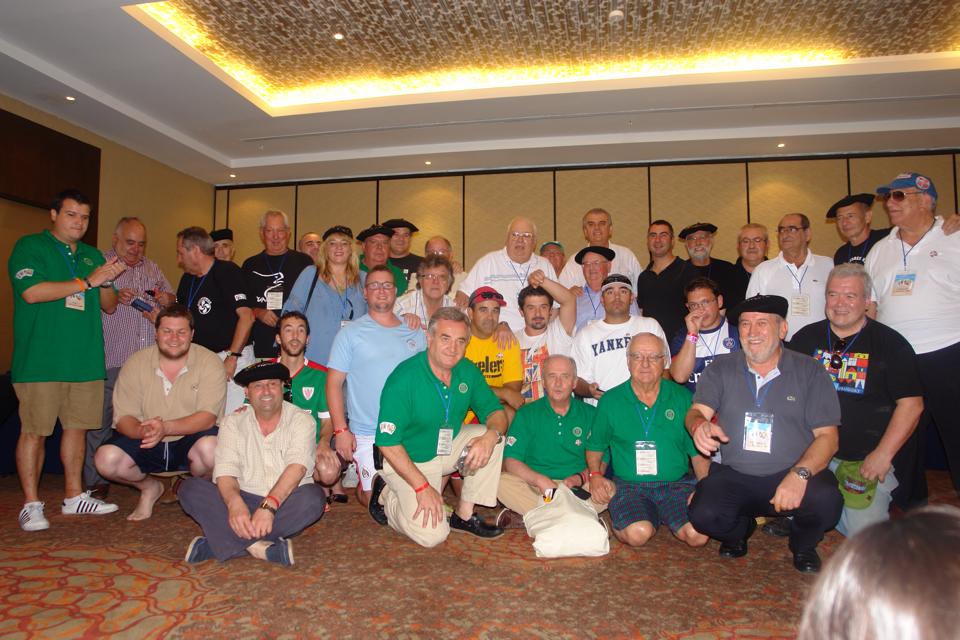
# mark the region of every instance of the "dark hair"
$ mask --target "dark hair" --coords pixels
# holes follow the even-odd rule
[[[711,291],[715,297],[719,296],[721,292],[718,284],[712,279],[705,277],[699,277],[690,281],[684,288],[684,297],[688,296],[693,291],[699,289],[707,289]]]
[[[433,268],[442,267],[447,270],[448,280],[448,285],[444,293],[447,294],[452,287],[454,279],[453,268],[452,263],[445,256],[434,254],[427,254],[420,262],[417,269],[417,289],[422,289],[421,279],[425,270]]]
[[[531,296],[542,296],[547,298],[551,307],[554,303],[554,299],[546,290],[541,287],[533,287],[528,285],[521,290],[518,295],[518,305],[521,311],[527,298]]]
[[[51,203],[50,209],[59,212],[62,207],[64,200],[71,199],[77,202],[78,204],[90,206],[91,205],[90,201],[83,193],[76,189],[70,188],[59,192]]]
[[[155,324],[155,328],[159,329],[161,322],[164,318],[186,318],[192,331],[195,326],[193,315],[186,306],[179,303],[174,303],[165,308],[161,309],[156,318]]]
[[[810,221],[808,217],[804,214],[799,212],[792,212],[794,213],[789,213],[784,216],[785,217],[790,215],[797,216],[801,219],[801,229],[810,229]]]
[[[184,229],[177,233],[177,238],[181,240],[184,248],[188,250],[194,247],[198,247],[203,254],[210,256],[214,256],[214,242],[208,232],[201,227],[193,226]]]
[[[662,219],[652,221],[648,227],[648,230],[654,226],[657,225],[665,226],[669,228],[671,236],[675,235],[673,226],[669,221]]]
[[[960,508],[943,504],[911,511],[898,520],[880,522],[866,528],[844,542],[826,564],[807,599],[799,631],[799,640],[858,640],[866,638],[881,640],[899,640],[905,638],[954,638],[960,622],[956,585],[960,584]]]
[[[277,324],[277,333],[279,336],[284,321],[296,319],[302,320],[305,325],[307,336],[310,336],[310,325],[306,316],[299,311],[287,311],[282,314]]]

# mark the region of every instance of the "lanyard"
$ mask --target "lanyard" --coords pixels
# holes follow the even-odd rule
[[[342,295],[335,286],[331,287],[336,293],[341,303],[341,320],[352,320],[354,311],[352,302],[349,300],[348,295],[349,286],[345,288]],[[349,306],[349,314],[346,312]]]
[[[513,261],[508,256],[508,262],[515,275],[520,282],[521,288],[526,286],[528,276],[533,262],[532,258],[528,262],[526,271],[522,277],[520,276],[519,272],[515,266]]]
[[[797,277],[794,273],[792,269],[790,269],[790,265],[788,263],[788,271],[791,275],[798,285],[798,293],[802,295],[802,283],[809,266],[805,267],[802,272],[799,279]]]
[[[712,349],[704,338],[701,332],[697,337],[702,341],[704,345],[707,349],[712,357],[716,357],[716,350],[719,344],[723,327],[725,323],[725,317],[721,317],[721,323],[716,330],[716,338]]]
[[[421,311],[419,316],[421,320],[424,324],[424,329],[430,320],[426,317],[426,313],[425,306],[422,300],[422,294],[420,290],[417,290],[416,294],[417,298],[417,306]]]
[[[194,274],[188,294],[188,303],[187,308],[190,309],[193,307],[193,302],[196,296],[200,291],[207,276],[213,270],[212,266],[200,280],[198,285],[197,282],[197,278]]]
[[[597,316],[597,312],[602,302],[602,298],[598,297],[597,304],[594,304],[592,294],[591,296],[589,285],[586,285],[584,290],[588,298],[588,300],[593,310],[593,316],[596,320]]]
[[[904,271],[908,270],[907,269],[907,258],[916,246],[918,246],[929,232],[935,225],[937,221],[933,221],[935,222],[929,227],[915,244],[911,246],[909,250],[907,250],[901,236],[899,237],[901,245],[903,256],[903,261]],[[900,236],[901,232],[898,232],[898,236]]]
[[[450,407],[452,400],[452,396],[445,399],[439,383],[435,381],[434,384],[443,406],[445,413],[444,422],[445,426],[449,424],[449,415]]]
[[[645,418],[640,406],[639,398],[634,406],[644,431],[644,440],[648,439],[650,430],[655,419],[657,406],[659,402],[659,395],[653,406],[648,410],[648,418]]]
[[[861,264],[865,262],[865,257],[870,247],[870,241],[869,237],[861,246],[863,249],[857,252],[857,258],[859,258]],[[853,260],[853,247],[852,243],[848,243],[848,258],[847,262],[852,264]]]
[[[747,369],[744,370],[747,378],[747,385],[750,390],[754,392],[755,396],[755,405],[757,409],[761,409],[766,396],[774,381],[769,382],[759,389],[755,387],[753,377],[755,376]]]
[[[263,256],[266,267],[267,265],[267,270],[272,272],[271,275],[278,273],[282,273],[283,267],[287,258],[289,254],[289,250],[281,256],[279,268],[273,270],[269,257],[265,252]]]
[[[853,346],[869,320],[867,320],[851,341],[845,347],[838,355],[842,358]],[[827,336],[828,350],[830,354],[833,354],[831,330],[828,323],[826,328]]]
[[[75,253],[73,256],[73,260],[72,262],[68,253],[60,243],[55,241],[55,243],[62,256],[64,259],[73,278],[77,278],[76,265],[76,261],[78,256]]]

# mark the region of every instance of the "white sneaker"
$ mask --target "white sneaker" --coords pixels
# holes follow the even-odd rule
[[[49,529],[49,522],[44,515],[44,502],[35,501],[33,502],[25,503],[19,515],[19,522],[22,529],[29,532]]]
[[[345,472],[341,480],[341,483],[344,488],[355,488],[359,483],[359,478],[357,472],[355,463],[350,463]]]
[[[65,515],[101,515],[116,512],[118,508],[117,504],[107,503],[91,496],[91,491],[88,490],[72,498],[65,500],[62,504],[61,512]]]

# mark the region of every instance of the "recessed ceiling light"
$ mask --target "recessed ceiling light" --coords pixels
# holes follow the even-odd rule
[[[619,9],[614,9],[609,12],[608,18],[611,22],[615,22],[624,19],[624,12]]]
[[[333,38],[336,40],[342,40],[344,39],[344,35],[342,33],[336,32],[338,33],[333,34]]]
[[[229,173],[229,177],[231,178],[235,178],[237,177],[236,174],[231,173],[230,175]]]
[[[69,96],[69,95],[64,98],[68,101],[74,101],[77,99],[73,96]]]
[[[424,164],[426,165],[430,165],[433,163],[430,161],[425,161]]]
[[[777,146],[779,148],[784,148],[786,146],[785,143],[778,143]]]

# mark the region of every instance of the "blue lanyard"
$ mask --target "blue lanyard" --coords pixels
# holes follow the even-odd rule
[[[274,270],[269,259],[269,257],[265,252],[263,257],[268,271],[272,271],[274,273],[281,273],[286,260],[289,254],[289,250],[282,255],[280,262],[280,265],[278,269]]]
[[[72,263],[68,254],[68,253],[60,243],[55,241],[55,243],[62,256],[64,259],[73,278],[77,278],[76,265],[76,261],[78,256],[74,253]]]
[[[903,255],[903,261],[904,271],[907,272],[907,258],[914,248],[920,244],[920,243],[935,225],[937,220],[934,220],[934,223],[929,227],[915,244],[911,246],[910,250],[906,250],[905,245],[901,237],[899,237],[901,232],[898,230],[898,239],[900,239],[901,247]]]
[[[802,272],[799,279],[797,277],[790,268],[789,263],[787,269],[791,275],[798,285],[798,293],[802,295],[802,282],[809,267],[809,266],[805,267]]]
[[[596,305],[594,306],[592,294],[591,296],[589,285],[585,285],[585,289],[584,290],[587,296],[593,310],[593,317],[597,319],[597,312],[600,306],[602,301],[599,297]]]
[[[352,302],[349,299],[347,294],[350,287],[346,287],[342,295],[340,293],[335,286],[332,288],[336,293],[341,303],[341,320],[352,320],[354,311]],[[349,306],[349,314],[346,313]]]
[[[867,318],[865,323],[846,347],[838,354],[841,358],[850,350],[869,321]],[[828,323],[826,328],[828,348],[829,354],[833,355],[831,330]]]
[[[659,394],[658,399],[650,409],[648,413],[649,418],[645,418],[640,406],[641,402],[638,399],[634,406],[644,431],[644,439],[648,439],[650,429],[652,426],[655,419],[657,406],[659,402]]]
[[[196,296],[200,291],[207,276],[213,269],[212,265],[211,268],[200,280],[198,285],[197,282],[197,278],[194,274],[188,294],[188,303],[187,308],[190,309],[193,307],[193,302]]]
[[[434,382],[437,392],[445,411],[444,424],[447,425],[449,424],[449,416],[450,406],[452,401],[452,397],[444,398],[441,388],[439,383]]]
[[[532,267],[532,257],[528,262],[526,271],[522,277],[520,275],[518,270],[514,266],[514,262],[508,256],[508,263],[510,264],[511,268],[520,282],[521,288],[526,286],[527,278]]]
[[[762,408],[763,403],[768,392],[774,381],[770,381],[761,388],[757,389],[754,382],[754,375],[747,369],[744,370],[747,378],[747,387],[755,394],[755,405],[757,409]]]
[[[715,340],[713,349],[712,350],[707,342],[703,337],[702,333],[698,335],[698,339],[702,341],[704,345],[710,353],[711,357],[716,357],[716,350],[719,344],[722,330],[724,326],[725,322],[725,317],[721,317],[721,323],[716,330],[717,336]]]

